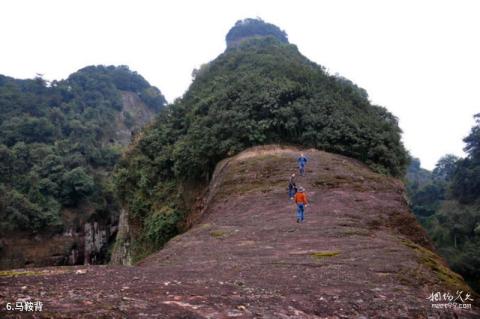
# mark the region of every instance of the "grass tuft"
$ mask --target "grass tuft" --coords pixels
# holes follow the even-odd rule
[[[466,291],[470,291],[469,287],[465,283],[462,276],[454,272],[447,266],[442,262],[441,258],[430,250],[417,244],[416,244],[409,240],[403,239],[402,242],[405,245],[415,250],[419,259],[420,263],[424,266],[432,270],[436,274],[438,279],[448,286],[453,288],[460,289]]]
[[[42,272],[28,271],[19,271],[9,270],[7,271],[0,271],[0,277],[8,277],[27,276],[33,276],[40,275],[44,274]]]
[[[338,251],[321,251],[317,252],[314,252],[310,254],[314,259],[322,259],[328,257],[333,257],[338,255],[341,253]]]
[[[210,232],[210,236],[214,237],[215,238],[220,238],[225,236],[226,234],[226,232],[221,230],[217,230]]]

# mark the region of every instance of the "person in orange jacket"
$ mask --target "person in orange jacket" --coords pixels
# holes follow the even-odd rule
[[[299,187],[297,193],[296,193],[294,198],[297,205],[296,215],[297,217],[297,223],[305,221],[304,220],[304,216],[305,208],[308,204],[307,196],[306,195],[305,190],[303,187]]]

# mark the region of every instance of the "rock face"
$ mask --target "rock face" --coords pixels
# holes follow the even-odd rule
[[[404,198],[403,184],[398,180],[373,173],[364,165],[348,158],[315,150],[304,150],[309,159],[305,177],[297,177],[297,183],[305,188],[310,201],[304,223],[295,223],[295,206],[287,196],[288,176],[296,170],[297,149],[271,146],[250,149],[222,162],[218,165],[206,196],[206,205],[190,230],[174,238],[160,251],[148,257],[134,267],[114,266],[45,269],[33,274],[10,273],[7,277],[0,277],[0,294],[6,303],[26,296],[44,302],[44,312],[39,316],[87,318],[101,317],[214,318],[474,318],[479,316],[478,296],[471,296],[472,309],[434,309],[428,297],[433,293],[472,293],[461,277],[449,269],[441,258],[433,252],[428,238],[411,213]],[[7,318],[16,315],[0,309]]]
[[[128,211],[122,208],[120,215],[117,235],[110,262],[113,264],[122,265],[132,265],[132,259],[130,249],[130,230],[128,218]]]
[[[106,254],[105,250],[109,242],[111,242],[111,238],[116,232],[116,226],[104,227],[96,221],[92,223],[85,223],[84,228],[84,264],[96,264],[105,262],[104,257]],[[72,263],[73,265],[76,263]]]
[[[113,139],[117,143],[121,144],[123,146],[127,146],[131,141],[132,133],[138,131],[151,121],[155,117],[155,112],[144,104],[136,93],[126,91],[122,91],[121,94],[123,106],[122,111],[117,114],[116,121],[116,128]]]
[[[18,234],[9,238],[3,239],[5,246],[0,263],[1,269],[6,269],[22,267],[36,267],[58,265],[102,264],[108,261],[107,250],[114,240],[117,232],[117,226],[114,218],[109,222],[102,221],[84,222],[77,223],[77,226],[70,226],[68,230],[62,234],[52,236],[44,234],[30,238],[26,233],[23,239],[22,234]]]
[[[64,209],[63,214],[66,230],[63,234],[38,234],[34,236],[26,233],[15,233],[0,239],[0,269],[8,269],[22,267],[34,267],[60,265],[102,264],[109,260],[109,251],[114,242],[118,228],[120,212],[110,212],[108,217],[97,218],[93,214],[93,208],[88,206],[68,209]],[[106,137],[105,143],[115,144],[125,147],[129,144],[133,134],[138,131],[154,118],[155,112],[144,104],[135,92],[121,91],[123,108],[117,115],[115,121],[115,129],[111,136]],[[122,260],[127,264],[128,258]],[[130,118],[130,122],[125,119]]]

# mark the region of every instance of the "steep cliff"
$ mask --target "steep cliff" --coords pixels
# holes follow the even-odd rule
[[[294,204],[289,200],[286,189],[289,174],[296,171],[296,159],[300,150],[292,147],[266,146],[249,149],[218,164],[204,199],[205,207],[195,215],[191,230],[170,240],[164,248],[132,267],[118,266],[93,266],[82,268],[49,268],[33,273],[9,272],[0,277],[3,299],[7,301],[27,297],[45,302],[43,316],[86,318],[90,317],[227,318],[232,317],[251,318],[475,318],[479,316],[477,296],[471,296],[472,309],[435,309],[427,298],[433,293],[449,293],[455,297],[461,289],[464,298],[470,289],[459,275],[451,271],[432,249],[428,238],[407,207],[402,181],[375,173],[362,163],[346,157],[311,149],[302,149],[309,158],[305,177],[298,177],[297,184],[305,187],[310,203],[303,223],[295,223]]]

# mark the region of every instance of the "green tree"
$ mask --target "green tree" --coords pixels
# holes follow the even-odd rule
[[[476,161],[480,161],[480,113],[475,115],[474,116],[474,117],[476,124],[471,130],[470,134],[463,140],[466,144],[465,150],[469,155],[470,158]]]
[[[239,20],[236,22],[234,27],[230,29],[226,36],[227,46],[231,46],[243,39],[251,37],[266,36],[270,36],[274,37],[281,42],[288,43],[288,38],[286,33],[273,24],[267,23],[260,19],[254,19],[248,18],[243,20]]]
[[[8,147],[2,144],[0,144],[0,183],[5,182],[10,182],[13,176],[13,170],[14,156],[11,151]]]
[[[93,193],[94,189],[94,181],[92,177],[88,175],[84,168],[78,167],[68,172],[64,173],[62,177],[61,192],[63,203],[69,205],[73,205],[77,204],[80,200]]]
[[[457,165],[457,163],[460,158],[456,156],[451,154],[448,154],[444,156],[437,162],[435,169],[433,171],[433,176],[436,178],[442,179],[448,181],[451,179],[456,169]]]
[[[476,121],[476,125],[472,128],[470,134],[463,140],[466,144],[465,150],[468,154],[467,158],[458,161],[458,164],[452,178],[452,192],[455,198],[456,198],[463,203],[469,203],[478,202],[480,199],[480,114],[476,114],[474,117]]]

